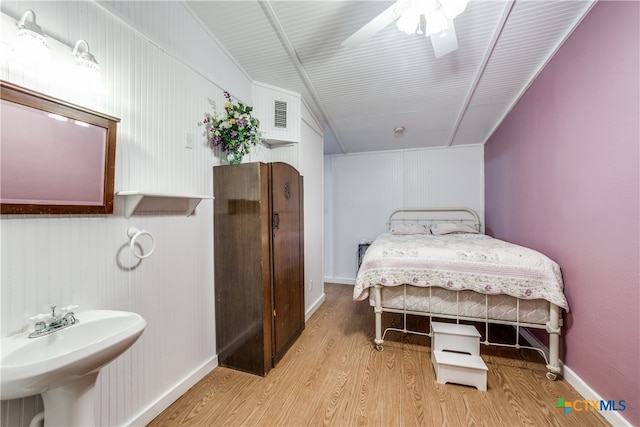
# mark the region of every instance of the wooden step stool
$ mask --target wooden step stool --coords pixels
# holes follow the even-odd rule
[[[482,391],[486,391],[486,374],[488,370],[487,366],[479,355],[480,335],[474,326],[435,322],[431,322],[432,336],[432,361],[436,374],[436,379],[439,384],[444,384],[448,382],[473,386]]]

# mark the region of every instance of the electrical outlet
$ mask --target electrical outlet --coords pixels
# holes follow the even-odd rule
[[[185,148],[190,149],[194,148],[193,147],[194,138],[193,133],[189,132],[185,132]]]
[[[309,283],[309,290],[312,291],[313,289],[313,280],[310,280]]]

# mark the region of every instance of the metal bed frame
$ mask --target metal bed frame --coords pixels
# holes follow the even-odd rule
[[[459,291],[456,291],[456,314],[454,315],[408,310],[406,306],[401,309],[382,306],[382,293],[383,285],[376,284],[372,289],[375,324],[375,337],[374,342],[377,350],[382,351],[385,336],[388,331],[394,331],[432,337],[431,333],[411,330],[407,328],[407,315],[415,315],[429,318],[429,323],[434,318],[454,319],[458,324],[461,320],[485,323],[485,338],[482,344],[486,345],[507,347],[511,348],[535,350],[541,354],[545,360],[547,370],[546,377],[550,380],[555,380],[561,372],[559,357],[559,340],[562,324],[562,309],[553,303],[549,303],[549,320],[544,324],[520,322],[520,299],[513,297],[516,302],[516,321],[492,319],[487,315],[489,310],[488,295],[485,295],[485,318],[465,316],[459,315]],[[394,210],[389,216],[388,225],[389,229],[394,223],[413,222],[425,222],[434,223],[446,221],[472,222],[478,231],[481,232],[481,223],[478,215],[474,210],[467,208],[456,207],[452,208],[403,208]],[[545,330],[549,335],[549,344],[548,355],[541,348],[524,345],[520,345],[520,328],[532,328]],[[495,343],[489,341],[489,324],[512,325],[516,331],[516,339],[514,344]],[[388,327],[382,332],[382,316],[383,312],[403,314],[403,328]],[[469,214],[467,218],[454,218],[448,214],[441,218],[426,218],[418,214],[429,214],[435,212],[444,213]],[[403,289],[404,301],[406,305],[406,287],[413,285],[404,284]],[[418,215],[414,217],[404,216],[408,213]],[[429,293],[431,299],[431,288],[427,288]]]

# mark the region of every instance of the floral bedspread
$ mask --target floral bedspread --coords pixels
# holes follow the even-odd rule
[[[544,299],[568,311],[569,307],[563,292],[563,283],[559,265],[539,252],[481,234],[450,234],[437,236],[426,234],[396,235],[386,233],[379,236],[367,250],[357,276],[353,297],[355,301],[368,298],[369,288],[379,283],[388,286],[407,284],[424,287],[437,286],[452,290],[469,290],[486,294],[504,294],[523,299]]]

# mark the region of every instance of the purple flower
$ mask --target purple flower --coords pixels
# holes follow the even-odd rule
[[[244,120],[241,119],[237,121],[237,125],[240,127],[246,126],[245,125],[245,124]]]
[[[223,94],[225,98],[229,100],[231,97],[229,93],[230,92],[224,91]]]
[[[485,287],[485,291],[490,292],[492,288],[491,285],[486,285]]]
[[[528,288],[525,292],[525,294],[528,298],[529,297],[532,295],[532,291],[529,289]]]
[[[231,131],[231,136],[232,138],[236,138],[238,134],[238,132],[234,130]]]
[[[214,145],[218,145],[222,142],[222,138],[220,136],[216,136],[214,139]]]

